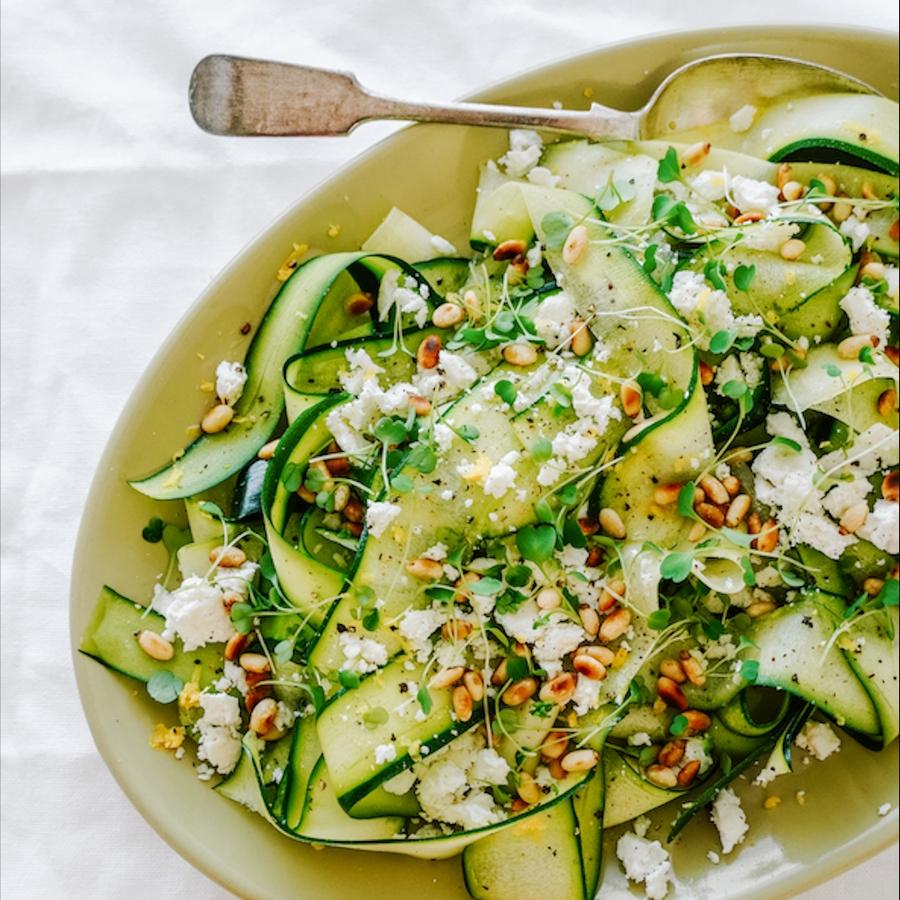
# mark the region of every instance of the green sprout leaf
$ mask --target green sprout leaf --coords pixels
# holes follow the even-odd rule
[[[689,722],[686,716],[682,714],[677,714],[672,721],[669,730],[671,735],[675,736],[679,736],[686,732],[689,726]]]
[[[497,579],[490,577],[482,577],[479,581],[471,583],[468,587],[469,592],[478,596],[492,596],[500,592],[503,588],[503,584]]]
[[[467,423],[456,429],[456,433],[464,440],[470,443],[475,440],[480,436],[480,432],[477,427]]]
[[[338,681],[341,686],[346,689],[354,689],[359,686],[360,681],[359,676],[357,673],[350,670],[341,669],[338,673]]]
[[[796,453],[800,453],[803,449],[800,443],[792,439],[782,436],[776,436],[771,441],[772,445],[784,447]]]
[[[755,660],[745,660],[741,663],[740,672],[741,678],[751,684],[756,682],[759,672],[759,662]]]
[[[660,631],[667,627],[671,618],[671,612],[667,609],[659,609],[651,612],[647,619],[647,624],[650,629]]]
[[[557,250],[562,248],[573,226],[573,220],[565,211],[550,212],[542,218],[541,229],[544,235],[544,243],[548,250]]]
[[[732,380],[725,383],[722,387],[722,393],[727,396],[733,399],[739,399],[745,396],[748,392],[748,387],[746,383],[740,381]]]
[[[643,271],[650,276],[656,270],[658,263],[656,258],[658,247],[656,244],[651,244],[644,250],[644,260],[642,265]]]
[[[657,180],[663,183],[670,183],[681,179],[681,170],[677,152],[674,147],[670,146],[661,160],[658,165]]]
[[[277,662],[285,663],[289,662],[293,655],[294,645],[292,641],[287,639],[284,639],[276,644],[274,648],[273,654]]]
[[[708,260],[704,267],[704,277],[717,289],[722,291],[726,290],[726,284],[724,277],[726,272],[725,267],[723,262],[719,260]]]
[[[556,529],[550,524],[538,524],[524,527],[516,532],[516,545],[523,558],[539,565],[551,557],[555,546],[556,538]]]
[[[750,265],[738,265],[735,270],[733,276],[733,280],[735,285],[740,291],[744,292],[748,291],[756,275],[756,266],[752,264]]]
[[[644,392],[656,397],[666,386],[664,379],[657,374],[649,372],[642,372],[635,377],[637,382]]]
[[[693,481],[689,481],[683,485],[679,492],[677,503],[677,508],[680,515],[686,518],[694,518],[694,500],[696,487]]]
[[[662,577],[677,583],[685,581],[692,572],[693,556],[690,552],[675,552],[667,555],[663,560],[660,569]]]
[[[405,424],[401,421],[387,417],[383,417],[376,422],[372,432],[375,437],[385,445],[397,445],[402,443],[407,437],[408,432]]]
[[[165,524],[163,520],[157,517],[152,517],[142,531],[142,538],[149,543],[157,543],[161,541]]]
[[[147,683],[147,693],[156,701],[163,704],[171,703],[177,699],[184,685],[183,681],[179,677],[167,670],[158,670],[151,675]]]
[[[516,681],[528,676],[529,670],[527,659],[521,656],[516,655],[512,655],[507,658],[507,677],[509,680]]]
[[[504,379],[497,382],[494,387],[495,394],[508,405],[512,406],[517,396],[517,391],[514,385],[508,380]]]
[[[735,333],[727,330],[720,330],[714,334],[710,341],[709,348],[712,353],[717,354],[722,354],[727,352],[732,346],[736,337]]]

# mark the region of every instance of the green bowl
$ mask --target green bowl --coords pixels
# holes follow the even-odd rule
[[[131,396],[98,466],[79,531],[71,584],[71,641],[76,648],[102,583],[133,597],[145,599],[163,564],[161,548],[141,541],[140,530],[151,515],[173,512],[128,488],[125,479],[151,471],[185,441],[185,426],[199,420],[205,400],[192,386],[208,377],[211,360],[242,357],[248,339],[240,335],[237,323],[257,321],[276,291],[273,275],[295,241],[315,243],[328,223],[341,223],[340,238],[329,242],[328,250],[355,249],[394,203],[461,246],[465,245],[479,162],[503,152],[505,133],[451,126],[415,126],[383,141],[298,203],[244,250],[195,302],[154,357]],[[74,663],[82,702],[97,747],[126,794],[150,824],[178,852],[214,880],[241,896],[257,898],[399,898],[427,896],[432,900],[466,897],[458,859],[430,863],[391,855],[309,847],[283,838],[257,817],[222,798],[198,781],[189,762],[148,748],[148,734],[162,711],[140,688],[75,652]],[[898,810],[883,818],[876,814],[880,804],[896,801],[898,787],[897,742],[883,753],[872,753],[845,737],[841,753],[776,782],[770,790],[784,799],[776,810],[763,810],[761,789],[742,786],[751,829],[747,841],[723,863],[711,866],[705,854],[719,847],[712,825],[692,824],[671,850],[680,894],[719,899],[790,896],[873,855],[898,838]],[[592,87],[594,99],[623,108],[638,107],[667,72],[693,58],[721,52],[754,51],[799,57],[840,68],[897,97],[897,34],[848,28],[768,26],[659,35],[607,47],[524,74],[482,92],[474,99],[517,104],[586,106],[585,88]],[[618,865],[608,856],[603,886],[626,890]],[[796,803],[797,790],[806,790],[806,806]],[[656,818],[664,824],[673,814],[664,809]]]

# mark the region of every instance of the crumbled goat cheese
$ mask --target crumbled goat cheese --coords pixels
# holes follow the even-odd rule
[[[225,593],[234,593],[246,596],[249,592],[249,586],[255,577],[260,565],[256,563],[248,561],[237,567],[217,567],[212,576],[215,584]]]
[[[750,104],[745,104],[733,113],[729,118],[729,128],[735,133],[740,134],[748,131],[751,127],[757,112],[757,107]]]
[[[202,692],[198,698],[204,714],[196,723],[199,738],[197,752],[198,758],[207,761],[219,774],[227,774],[233,770],[241,756],[241,743],[239,730],[241,726],[241,718],[239,700],[230,694]]]
[[[728,182],[728,176],[726,171],[707,170],[700,173],[689,181],[691,186],[704,200],[715,202],[725,198]]]
[[[682,759],[682,764],[686,764],[694,761],[699,761],[700,765],[699,774],[703,774],[711,768],[714,761],[708,751],[709,745],[708,740],[701,738],[688,738],[685,743],[685,750]]]
[[[850,481],[842,482],[830,490],[826,495],[823,501],[823,506],[832,517],[839,520],[850,507],[865,500],[872,489],[871,485],[865,478],[855,477]]]
[[[377,301],[377,305],[380,321],[386,321],[389,317],[392,310],[395,306],[399,314],[412,315],[419,329],[425,326],[429,313],[429,307],[416,279],[395,269],[387,272],[381,279]]]
[[[245,670],[240,666],[232,661],[226,660],[224,664],[222,677],[213,684],[218,692],[226,692],[233,688],[237,690],[242,696],[247,694],[248,687]]]
[[[428,548],[421,554],[423,558],[429,559],[435,561],[442,561],[446,559],[448,555],[448,548],[441,542],[439,542]]]
[[[441,236],[436,234],[431,237],[430,242],[437,254],[441,256],[456,256],[458,252],[456,246]]]
[[[462,356],[442,350],[439,356],[437,365],[433,368],[419,372],[413,380],[416,389],[423,396],[437,403],[447,400],[470,387],[478,378],[477,373]]]
[[[857,436],[851,445],[823,456],[819,461],[820,468],[826,472],[843,465],[843,472],[869,477],[878,471],[897,466],[900,461],[900,445],[895,431],[883,423],[876,423]],[[854,459],[852,463],[845,463],[850,458]]]
[[[350,348],[345,351],[345,357],[349,366],[349,371],[339,373],[339,380],[343,389],[354,396],[358,397],[362,394],[367,383],[374,380],[377,384],[379,375],[384,373],[384,369],[375,363],[364,349],[356,349]]]
[[[375,671],[387,663],[388,655],[386,647],[379,642],[368,638],[361,637],[345,632],[340,635],[339,640],[344,659],[343,669],[363,674]]]
[[[883,817],[889,814],[889,813],[893,807],[890,802],[886,802],[880,806],[877,811],[879,816]]]
[[[237,403],[243,392],[248,376],[242,364],[224,360],[218,364],[216,371],[216,394],[223,403],[233,406]]]
[[[887,344],[890,316],[888,312],[877,305],[873,293],[865,286],[856,286],[851,289],[840,302],[840,306],[848,315],[851,330],[854,335],[876,335],[882,345]]]
[[[157,585],[151,605],[154,610],[165,617],[166,625],[163,635],[167,640],[180,637],[187,652],[211,643],[226,642],[235,633],[229,614],[223,603],[223,593],[222,588],[200,577],[192,576],[184,580],[180,587],[170,592]]]
[[[452,444],[455,433],[450,427],[443,423],[437,423],[434,427],[433,436],[439,451],[446,452]]]
[[[599,707],[602,682],[579,674],[572,700],[574,711],[579,716],[585,715],[590,711]]]
[[[644,884],[646,897],[652,900],[662,900],[667,894],[672,871],[670,857],[659,841],[651,841],[630,832],[619,837],[616,848],[617,856],[623,865],[626,875],[629,880]]]
[[[376,538],[381,537],[387,528],[401,513],[401,507],[397,504],[381,501],[373,501],[368,504],[366,512],[366,524],[370,535]]]
[[[859,219],[855,213],[840,224],[840,232],[850,240],[853,252],[858,251],[863,245],[869,237],[870,230],[867,224]]]
[[[900,551],[900,526],[898,522],[897,506],[896,502],[877,499],[864,524],[855,533],[887,553],[895,555]]]
[[[896,266],[886,266],[884,275],[887,286],[887,295],[896,302],[900,299],[900,269]]]
[[[770,184],[738,175],[731,179],[730,188],[734,204],[742,213],[754,211],[768,215],[772,213],[778,208],[780,191],[778,187]]]
[[[828,724],[823,722],[808,721],[795,739],[795,745],[807,751],[818,760],[824,760],[840,749],[841,743],[840,739]]]
[[[375,747],[374,754],[375,764],[379,766],[392,761],[396,759],[397,755],[396,747],[392,744],[382,744]]]
[[[747,228],[741,241],[741,246],[747,249],[778,251],[785,242],[800,231],[800,226],[795,223],[775,220],[765,220],[752,227]]]
[[[555,175],[548,169],[542,166],[536,166],[529,171],[526,176],[528,181],[534,184],[545,187],[554,188],[558,185],[561,179],[560,176]]]
[[[628,737],[627,741],[630,746],[651,746],[653,742],[651,735],[646,732],[637,732]]]
[[[746,352],[736,353],[725,358],[716,370],[715,379],[717,393],[722,396],[726,396],[723,390],[725,384],[734,381],[745,383],[750,390],[754,389],[761,381],[763,369],[763,361],[758,355]]]
[[[485,479],[483,485],[484,493],[496,498],[502,497],[511,489],[515,487],[515,481],[517,473],[514,467],[520,455],[517,451],[510,451],[501,458],[497,463],[492,466]]]
[[[646,815],[642,815],[633,820],[632,826],[634,833],[641,838],[645,838],[652,824],[650,819]]]
[[[738,845],[742,843],[749,828],[744,811],[741,806],[739,799],[732,788],[725,788],[719,791],[713,804],[710,816],[719,833],[723,854],[728,854]]]
[[[422,610],[408,610],[404,615],[399,624],[400,633],[409,643],[419,662],[427,662],[432,650],[430,639],[431,635],[447,621],[447,614],[439,609],[424,609]]]
[[[575,308],[572,300],[565,291],[560,291],[542,300],[533,317],[533,322],[538,336],[545,341],[549,348],[553,349],[569,341],[571,337],[571,326],[576,316]]]
[[[542,139],[538,133],[532,130],[518,129],[512,129],[509,134],[510,148],[508,152],[499,159],[509,176],[516,178],[523,177],[536,166],[541,156],[543,145]]]

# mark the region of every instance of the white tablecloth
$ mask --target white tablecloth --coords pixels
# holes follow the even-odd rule
[[[175,321],[218,269],[281,210],[389,129],[370,125],[346,140],[222,141],[197,131],[187,114],[186,85],[194,62],[211,51],[225,51],[355,70],[365,84],[402,96],[451,98],[527,67],[635,34],[678,28],[785,20],[897,27],[894,0],[757,0],[741,3],[676,3],[665,0],[466,2],[412,0],[238,3],[219,0],[153,0],[143,3],[96,0],[4,0],[2,10],[2,341],[2,476],[2,893],[5,900],[69,896],[98,898],[223,897],[225,893],[185,863],[150,830],[121,794],[95,750],[82,715],[71,671],[67,632],[68,572],[79,515],[96,461],[132,385]],[[887,897],[897,868],[896,848],[807,897]]]

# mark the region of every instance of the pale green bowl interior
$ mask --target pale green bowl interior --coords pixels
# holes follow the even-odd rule
[[[184,442],[186,426],[198,420],[205,398],[195,387],[219,358],[240,358],[246,344],[236,326],[245,320],[256,322],[277,288],[272,276],[294,242],[322,232],[322,223],[341,223],[340,238],[327,249],[355,249],[394,203],[464,247],[479,162],[503,151],[504,132],[443,126],[417,126],[389,138],[293,207],[231,263],[174,328],[137,385],[111,437],[96,474],[80,529],[71,586],[71,637],[75,648],[103,582],[130,596],[144,599],[164,563],[161,548],[141,541],[140,530],[152,514],[173,515],[173,507],[153,503],[126,486],[125,478],[149,472]],[[190,763],[150,749],[146,737],[162,711],[139,687],[76,653],[74,663],[84,708],[98,748],[128,797],[171,846],[211,877],[241,896],[275,898],[464,898],[459,859],[435,863],[345,850],[317,850],[280,836],[258,818],[216,795],[196,779]],[[897,742],[883,754],[868,752],[846,737],[840,754],[775,783],[783,802],[775,811],[763,811],[761,789],[744,790],[752,830],[747,841],[724,865],[710,866],[705,853],[719,846],[709,823],[692,824],[673,849],[674,866],[688,896],[724,898],[788,896],[866,858],[897,839],[897,812],[880,819],[876,808],[897,796]],[[744,50],[788,55],[832,65],[867,81],[890,96],[897,97],[897,35],[863,30],[773,26],[662,35],[609,47],[523,75],[481,93],[479,100],[585,107],[584,88],[592,87],[595,100],[631,109],[643,102],[664,74],[689,59],[713,53]],[[607,861],[604,884],[625,890],[616,862]],[[793,798],[797,790],[807,790],[807,805],[801,808]],[[672,808],[657,814],[658,822],[669,822]]]

